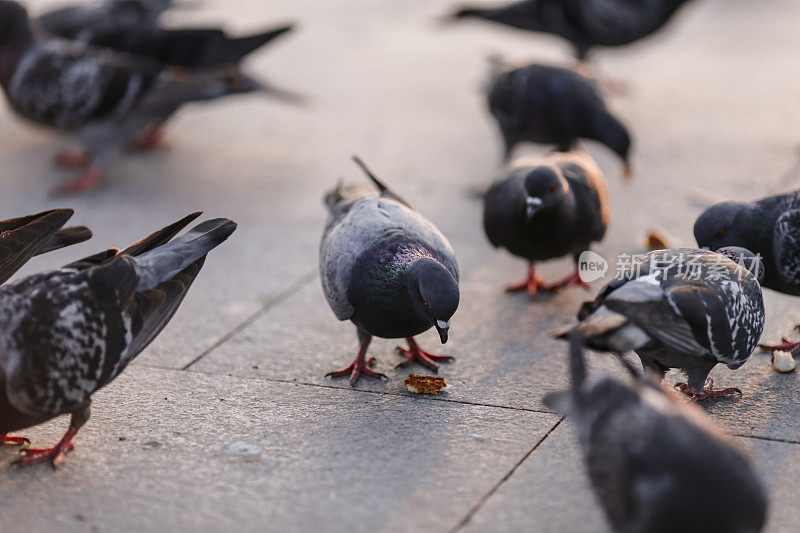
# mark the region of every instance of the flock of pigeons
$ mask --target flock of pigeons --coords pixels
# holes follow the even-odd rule
[[[740,368],[759,344],[765,321],[762,287],[800,296],[800,192],[749,203],[728,202],[710,207],[693,227],[699,249],[656,250],[645,255],[580,308],[577,321],[557,334],[569,342],[572,389],[546,396],[547,403],[575,420],[592,484],[613,528],[619,531],[758,531],[764,526],[767,504],[766,492],[746,457],[725,439],[712,419],[659,384],[668,368],[684,370],[688,383],[676,386],[694,401],[741,392],[737,388],[715,389],[708,375],[717,364]],[[12,0],[0,0],[0,83],[13,110],[28,119],[80,137],[87,152],[59,155],[58,163],[84,168],[80,177],[60,190],[74,192],[97,186],[111,154],[120,148],[148,149],[160,144],[164,124],[183,103],[258,90],[293,96],[247,76],[239,67],[243,56],[289,30],[289,25],[246,37],[231,37],[217,29],[164,29],[157,21],[170,0],[103,0],[60,9],[30,20],[24,7]],[[69,412],[72,418],[66,436],[53,448],[22,450],[19,463],[61,462],[79,428],[89,419],[90,395],[113,379],[150,343],[172,317],[208,254],[237,227],[228,219],[211,219],[176,237],[200,213],[195,213],[120,251],[114,248],[49,272],[34,275],[0,287],[0,443],[21,445],[26,439],[7,435]],[[594,81],[574,70],[544,65],[513,66],[496,63],[487,102],[505,143],[505,163],[484,196],[484,229],[490,242],[529,262],[527,279],[507,289],[535,294],[583,283],[578,268],[579,255],[603,238],[611,218],[603,171],[579,145],[580,138],[603,142],[621,158],[629,175],[631,139],[627,127],[608,110]],[[433,327],[444,344],[460,299],[456,255],[444,234],[354,158],[375,187],[339,184],[324,197],[329,214],[320,249],[320,273],[325,296],[336,317],[354,323],[360,347],[353,364],[328,376],[349,378],[354,387],[361,377],[387,378],[372,369],[366,352],[373,336],[408,339],[402,364],[419,363],[433,371],[452,358],[424,352],[413,337]],[[557,34],[571,42],[581,62],[593,46],[620,46],[660,29],[687,0],[526,0],[497,8],[464,7],[453,12],[450,19],[479,18],[527,30]],[[72,211],[55,210],[0,223],[0,280],[5,281],[32,256],[90,238],[88,228],[62,228]],[[609,377],[587,377],[583,347],[614,353],[633,378],[631,385]],[[572,255],[576,270],[561,282],[547,285],[536,275],[535,262]],[[557,152],[537,158],[513,158],[513,148],[522,141],[555,145]],[[639,372],[621,355],[636,351],[646,372]],[[766,349],[800,352],[800,343],[785,342]]]

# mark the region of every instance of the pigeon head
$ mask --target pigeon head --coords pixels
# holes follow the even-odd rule
[[[451,319],[459,304],[459,290],[457,282],[451,272],[435,259],[424,258],[417,261],[411,269],[411,276],[418,295],[414,300],[413,306],[418,315],[430,321],[438,331],[442,344],[446,343]]]
[[[30,39],[32,35],[27,10],[20,4],[12,0],[0,0],[0,46],[11,44]]]
[[[716,250],[716,253],[723,255],[747,270],[751,272],[760,284],[763,282],[765,272],[763,263],[759,254],[756,254],[745,248],[736,246],[728,246]]]
[[[594,138],[607,146],[619,156],[623,161],[625,165],[625,176],[629,178],[632,172],[629,158],[631,146],[631,138],[627,129],[618,119],[608,112],[605,112],[600,114],[595,123],[595,134],[590,138]]]
[[[748,230],[751,226],[751,216],[757,209],[755,205],[742,202],[723,202],[706,209],[695,222],[694,233],[698,246],[714,250],[730,246],[744,246],[750,248],[755,248],[750,241],[752,236]]]
[[[567,196],[569,191],[569,186],[562,172],[557,167],[549,166],[538,166],[528,171],[523,182],[527,193],[526,204],[526,220],[530,221],[538,212],[561,204]]]

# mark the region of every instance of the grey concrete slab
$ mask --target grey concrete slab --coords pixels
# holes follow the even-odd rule
[[[22,469],[0,468],[0,514],[3,524],[25,524],[26,530],[95,531],[290,531],[406,531],[450,528],[521,459],[558,419],[553,415],[338,390],[158,369],[133,367],[95,397],[93,417],[76,439],[76,447],[58,472],[46,465]],[[64,420],[24,432],[37,444],[55,443],[64,427]],[[242,441],[262,449],[252,460],[226,454],[229,445]],[[8,460],[13,450],[5,447],[0,453]]]
[[[553,431],[536,450],[458,531],[543,531],[598,532],[610,530],[589,486],[585,473],[581,453],[573,428],[567,419]],[[796,444],[748,438],[734,438],[735,444],[748,451],[769,493],[770,505],[766,531],[793,531],[800,516],[794,495],[798,488],[798,462],[800,447]]]

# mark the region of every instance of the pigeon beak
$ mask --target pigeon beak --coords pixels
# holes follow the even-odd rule
[[[701,250],[709,250],[710,252],[710,247],[706,246],[700,247]]]
[[[526,220],[529,222],[537,211],[541,208],[543,203],[541,198],[533,197],[528,197],[526,201]]]
[[[634,174],[634,170],[632,164],[628,162],[626,162],[624,166],[623,173],[623,178],[627,180],[632,179],[632,178]]]
[[[443,321],[436,319],[435,326],[439,334],[442,345],[446,343],[448,339],[448,333],[450,325],[450,321]]]

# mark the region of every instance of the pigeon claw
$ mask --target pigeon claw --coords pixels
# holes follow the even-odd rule
[[[765,351],[773,352],[776,351],[786,351],[790,352],[794,356],[800,354],[800,342],[795,342],[785,336],[781,338],[783,342],[779,344],[770,345],[768,344],[759,344],[758,347]]]
[[[54,164],[59,167],[65,168],[78,169],[84,168],[90,164],[90,158],[87,152],[83,151],[75,152],[65,151],[61,151],[54,157]]]
[[[30,440],[24,437],[16,436],[9,436],[5,434],[0,434],[0,445],[30,445]]]
[[[536,275],[534,265],[530,264],[528,271],[528,275],[526,279],[520,283],[510,285],[505,288],[506,292],[516,292],[527,291],[530,297],[534,297],[540,291],[545,291],[549,290],[546,284]]]
[[[546,288],[546,290],[557,291],[561,289],[572,285],[576,285],[582,287],[587,290],[590,290],[590,285],[582,280],[577,269],[576,269],[574,273],[569,277]]]
[[[366,376],[378,379],[389,379],[385,374],[371,370],[369,367],[373,365],[376,359],[372,358],[365,361],[360,357],[357,357],[347,368],[337,371],[330,372],[325,375],[325,377],[337,378],[349,375],[350,377],[350,385],[355,387],[362,374]]]
[[[71,441],[63,444],[61,443],[51,448],[33,449],[20,450],[20,457],[15,460],[12,464],[24,466],[48,461],[52,461],[53,468],[57,468],[62,464],[66,454],[74,449],[74,445]]]
[[[442,356],[429,353],[421,349],[413,337],[409,337],[407,340],[410,349],[406,349],[399,346],[396,349],[397,352],[405,356],[405,360],[398,364],[395,368],[400,368],[405,367],[414,362],[420,363],[435,373],[438,373],[438,366],[435,362],[452,362],[456,359],[451,356]]]
[[[103,176],[102,173],[98,167],[90,165],[77,179],[71,181],[56,189],[55,194],[57,196],[71,195],[96,188],[101,184]]]
[[[165,140],[165,132],[163,127],[159,125],[151,127],[140,136],[132,139],[125,145],[125,149],[130,152],[142,152],[168,148],[168,145]]]
[[[687,395],[690,396],[690,400],[694,403],[711,398],[715,398],[728,396],[736,394],[742,395],[742,391],[738,388],[732,387],[717,390],[712,388],[714,383],[712,379],[708,379],[703,389],[700,393],[694,393],[685,382],[676,384],[674,388]]]

